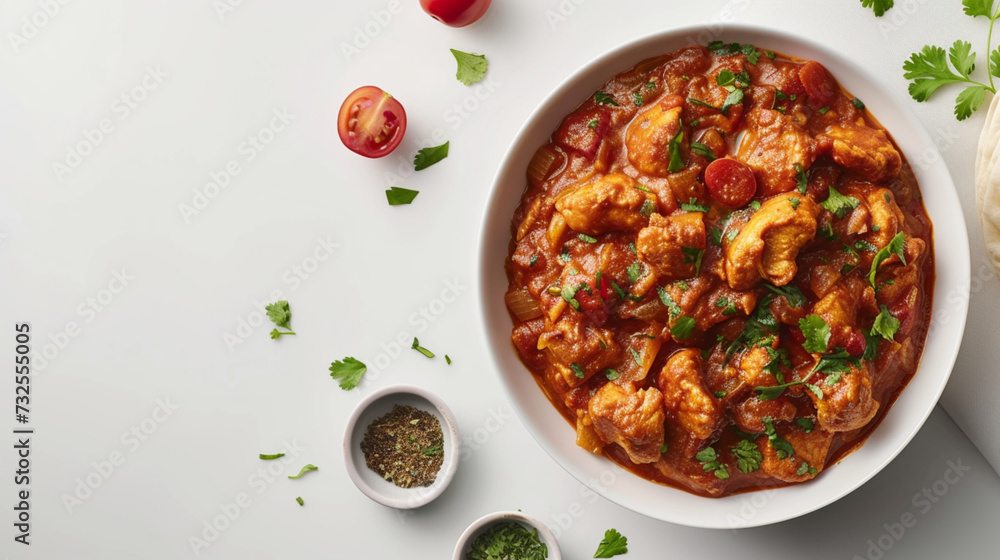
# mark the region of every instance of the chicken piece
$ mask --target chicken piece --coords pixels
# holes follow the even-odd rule
[[[694,277],[696,273],[696,256],[687,254],[694,250],[704,250],[707,242],[706,230],[701,212],[689,212],[684,214],[666,217],[655,214],[650,219],[649,226],[640,231],[636,240],[636,246],[638,257],[655,270],[661,279],[674,280]]]
[[[638,114],[628,126],[625,137],[629,162],[643,174],[664,177],[670,174],[669,167],[670,159],[669,144],[683,128],[680,120],[682,108],[670,98],[676,97],[683,104],[683,99],[678,96],[668,96],[668,100],[654,105]]]
[[[801,248],[816,235],[817,220],[821,207],[811,199],[796,192],[777,196],[766,201],[732,242],[725,249],[725,271],[729,286],[738,291],[750,290],[762,277],[779,287],[790,283],[797,272],[796,258]]]
[[[858,326],[858,316],[861,311],[868,315],[876,315],[879,311],[875,301],[875,294],[873,289],[867,281],[855,276],[849,276],[843,278],[828,291],[813,307],[813,314],[819,315],[830,327],[831,335],[828,344],[829,348],[840,347],[849,347],[859,336],[863,339]]]
[[[671,357],[660,372],[657,379],[657,385],[662,393],[667,419],[680,425],[683,430],[693,438],[699,440],[706,440],[712,437],[724,422],[724,412],[721,403],[705,387],[701,377],[702,361],[700,351],[694,348],[682,350]]]
[[[770,373],[764,371],[764,369],[772,360],[770,354],[765,347],[756,346],[748,349],[742,352],[738,357],[735,364],[740,379],[750,387],[754,387],[769,386],[778,384],[776,378]]]
[[[736,315],[748,316],[757,307],[758,295],[755,291],[742,292],[733,290],[724,282],[712,278],[714,288],[700,298],[692,311],[687,314],[695,319],[699,330],[706,332],[714,326]]]
[[[823,429],[832,432],[842,432],[854,430],[865,426],[876,414],[880,405],[873,397],[871,372],[867,363],[862,362],[860,367],[851,366],[849,373],[827,375],[825,382],[814,381],[815,386],[819,388],[823,394],[822,400],[811,391],[805,391],[816,407],[818,423]]]
[[[656,209],[656,196],[636,188],[636,181],[624,174],[613,173],[600,178],[591,183],[569,187],[566,194],[561,196],[555,203],[556,208],[564,217],[566,222],[573,230],[590,235],[597,235],[611,231],[636,231],[647,225],[649,213]]]
[[[838,123],[830,126],[819,136],[820,142],[828,142],[832,144],[831,155],[834,161],[844,167],[854,171],[869,181],[879,183],[890,181],[899,175],[902,164],[902,158],[883,130],[874,129],[865,125],[861,118],[855,123]]]
[[[796,166],[803,170],[808,169],[818,156],[818,143],[798,123],[806,120],[793,115],[786,115],[770,109],[757,109],[750,112],[748,116],[753,132],[748,132],[740,146],[737,159],[749,165],[754,171],[757,180],[759,196],[768,197],[795,189],[798,183],[798,174]]]
[[[664,422],[663,395],[656,388],[634,391],[630,391],[612,383],[607,383],[596,392],[589,402],[588,411],[594,431],[605,443],[616,443],[624,449],[634,463],[639,464],[656,462],[660,458],[665,437]]]
[[[857,199],[860,203],[847,219],[848,225],[848,234],[866,234],[865,239],[878,248],[885,247],[902,228],[904,221],[904,216],[902,211],[896,203],[892,192],[888,189],[862,183],[854,183],[843,187],[842,194]]]
[[[813,478],[824,469],[834,434],[816,427],[809,433],[795,424],[780,422],[774,424],[777,436],[789,444],[794,452],[791,456],[783,456],[780,450],[783,446],[779,443],[777,448],[766,436],[758,437],[755,442],[763,457],[759,474],[779,479],[785,482],[802,482]]]
[[[547,325],[545,331],[538,337],[537,348],[547,352],[553,365],[559,368],[567,384],[571,387],[579,386],[596,373],[610,366],[620,358],[621,350],[614,340],[614,333],[608,330],[591,327],[584,327],[581,314],[574,314],[569,316],[564,316],[551,327]]]
[[[797,412],[797,407],[789,398],[784,396],[771,400],[762,400],[755,395],[753,395],[731,407],[733,420],[740,429],[749,433],[760,433],[765,431],[764,419],[768,418],[777,421],[789,422],[795,419]]]

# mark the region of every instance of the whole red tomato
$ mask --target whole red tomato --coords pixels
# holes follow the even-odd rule
[[[486,12],[490,6],[492,0],[420,0],[423,10],[437,20],[452,27],[464,27],[480,19]]]

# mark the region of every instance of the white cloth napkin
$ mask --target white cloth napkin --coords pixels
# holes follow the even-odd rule
[[[1000,474],[1000,285],[996,275],[1000,274],[1000,94],[993,98],[984,124],[976,155],[975,172],[975,190],[976,220],[968,220],[972,264],[972,278],[969,295],[970,311],[962,348],[950,382],[941,400],[943,407]],[[955,173],[958,190],[964,205],[971,206],[970,188],[959,181],[959,174]],[[966,294],[944,294],[945,298],[966,297]],[[948,305],[948,300],[935,302],[936,305]]]

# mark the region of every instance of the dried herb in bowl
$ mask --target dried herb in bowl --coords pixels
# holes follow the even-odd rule
[[[466,556],[466,560],[543,560],[548,557],[548,547],[539,538],[537,529],[530,530],[520,523],[513,521],[501,521],[491,525],[477,536]]]
[[[439,420],[432,414],[407,405],[395,405],[390,412],[369,424],[361,444],[367,466],[386,480],[402,488],[410,488],[418,486],[430,486],[435,481],[444,459],[443,434]]]

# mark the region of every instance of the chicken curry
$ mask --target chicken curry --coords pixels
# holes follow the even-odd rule
[[[916,370],[929,324],[933,278],[932,230],[912,171],[891,138],[859,100],[846,92],[820,63],[795,59],[753,46],[715,42],[647,60],[611,79],[566,118],[529,164],[527,189],[513,218],[506,301],[514,321],[512,342],[541,389],[575,429],[577,444],[653,481],[712,497],[808,481],[864,443]]]

